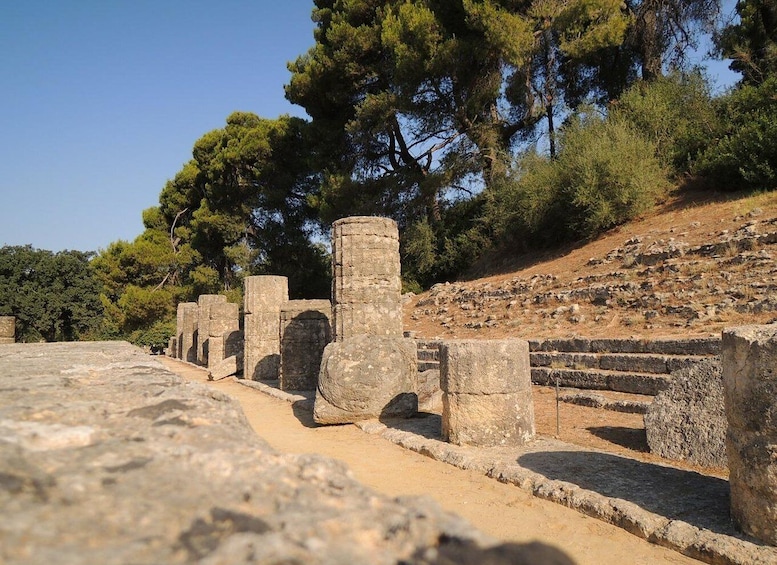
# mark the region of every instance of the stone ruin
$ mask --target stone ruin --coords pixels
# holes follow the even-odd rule
[[[316,389],[323,351],[332,339],[331,322],[331,304],[329,300],[291,300],[282,306],[280,314],[280,351],[281,361],[280,365],[279,386],[281,390],[312,391]]]
[[[283,304],[288,302],[288,278],[280,276],[249,276],[244,281],[244,377],[251,380],[278,380],[280,365],[280,341],[279,337],[280,319],[280,312]]]
[[[332,228],[332,256],[333,274],[332,293],[334,328],[334,340],[324,351],[317,385],[313,416],[316,422],[322,424],[344,423],[384,416],[412,416],[418,411],[416,349],[414,341],[402,337],[401,275],[398,228],[394,220],[372,217],[351,217],[336,221]]]
[[[644,415],[644,422],[648,446],[651,452],[667,459],[687,461],[704,466],[725,468],[727,464],[725,441],[727,425],[724,408],[722,370],[720,356],[715,356],[675,371],[670,387],[658,393]]]
[[[442,436],[445,441],[459,445],[469,445],[485,447],[501,447],[522,445],[534,437],[535,429],[531,385],[528,342],[516,339],[504,340],[454,340],[444,342],[440,349],[441,386],[443,393]]]
[[[744,532],[772,545],[777,545],[777,324],[762,326],[746,326],[723,330],[723,376],[725,407],[728,429],[726,439],[731,495],[731,517]]]
[[[15,343],[15,328],[16,318],[13,316],[0,316],[0,344],[8,344]]]

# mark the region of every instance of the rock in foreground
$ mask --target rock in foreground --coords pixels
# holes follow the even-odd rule
[[[490,542],[462,520],[441,511],[435,503],[422,499],[389,500],[360,486],[339,463],[319,456],[278,454],[252,432],[237,402],[207,387],[185,382],[136,349],[123,343],[0,345],[0,505],[5,519],[0,520],[0,562],[77,564],[162,563],[451,563],[477,562],[482,556],[499,557],[494,563],[518,562],[537,547],[501,546],[500,551],[479,549]],[[566,557],[549,548],[548,563],[570,563]]]

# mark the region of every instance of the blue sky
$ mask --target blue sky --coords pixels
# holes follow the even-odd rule
[[[290,77],[285,65],[313,45],[312,1],[300,0],[19,0],[0,2],[0,245],[25,245],[56,251],[64,249],[97,250],[119,239],[132,240],[142,232],[141,211],[156,204],[163,185],[189,160],[194,142],[206,132],[223,126],[227,116],[235,110],[250,111],[271,119],[285,113],[304,116],[303,111],[284,100],[283,87]],[[737,79],[719,62],[710,70],[725,85]]]
[[[191,158],[192,145],[203,133],[224,126],[226,116],[236,110],[251,111],[270,119],[284,113],[304,115],[303,111],[284,100],[283,86],[290,77],[285,65],[313,45],[312,2],[301,0],[280,1],[122,0],[23,0],[0,2],[0,245],[27,245],[56,251],[64,249],[95,250],[121,238],[131,240],[142,232],[141,210],[158,204],[158,196],[165,183]]]

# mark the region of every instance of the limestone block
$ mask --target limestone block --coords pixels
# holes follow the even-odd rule
[[[745,326],[724,330],[722,336],[723,381],[726,417],[728,422],[726,444],[730,475],[729,480],[731,492],[731,514],[734,521],[744,532],[772,545],[777,545],[777,369],[777,325]]]
[[[487,395],[479,394],[453,393],[443,393],[442,400],[443,417],[442,422],[442,436],[444,440],[454,444],[483,447],[502,447],[522,445],[533,438],[535,433],[533,406],[527,399],[527,393],[507,393]]]
[[[417,388],[419,411],[430,413],[441,413],[442,409],[442,391],[440,387],[440,373],[439,369],[428,369],[418,373],[418,384]]]
[[[280,310],[280,305],[288,300],[288,278],[283,276],[262,275],[258,276],[249,276],[244,279],[244,314],[254,314],[264,312],[274,312]]]
[[[240,329],[226,332],[222,335],[223,349],[225,358],[238,354],[242,355],[244,351],[244,340],[243,333]]]
[[[181,333],[179,337],[180,359],[189,362],[196,363],[197,359],[198,319],[198,304],[193,302],[179,304],[179,310],[181,313]]]
[[[359,335],[344,341],[330,343],[324,351],[314,405],[314,420],[321,424],[351,423],[356,421],[384,416],[413,416],[417,410],[416,375],[416,347],[414,341],[400,338]]]
[[[207,367],[207,347],[210,336],[210,319],[211,321],[210,309],[213,304],[222,303],[226,303],[226,296],[222,295],[205,294],[198,297],[198,328],[197,351],[197,363]]]
[[[168,346],[165,355],[169,357],[176,357],[177,353],[177,337],[170,337],[168,342]]]
[[[250,428],[238,402],[208,386],[182,380],[136,348],[114,343],[30,344],[6,346],[13,354],[0,357],[0,477],[3,518],[0,522],[0,560],[5,565],[54,564],[61,565],[125,564],[248,564],[291,563],[324,565],[466,563],[517,563],[572,564],[550,546],[540,555],[538,545],[503,544],[474,530],[470,523],[445,511],[428,497],[390,498],[358,484],[343,463],[317,455],[282,454],[274,450]]]
[[[244,374],[246,378],[258,380],[275,380],[279,379],[280,357],[280,312],[282,307],[288,300],[288,278],[279,276],[252,276],[245,279],[244,285]]]
[[[531,386],[528,342],[523,340],[508,339],[504,340],[454,340],[442,342],[440,351],[441,389],[446,392],[476,394],[493,394],[531,391]]]
[[[294,300],[286,303],[281,311],[280,331],[281,335],[281,360],[279,386],[283,390],[315,390],[324,349],[331,340],[331,303],[327,300]]]
[[[648,446],[651,452],[669,459],[689,461],[699,465],[721,467],[727,466],[725,441],[727,425],[724,407],[721,359],[714,356],[672,373],[673,380],[668,389],[659,393],[650,405],[644,418]]]
[[[16,320],[15,316],[0,316],[0,344],[15,343],[15,326]]]
[[[241,359],[237,356],[230,356],[209,367],[209,380],[218,380],[235,375],[241,370]]]
[[[209,308],[209,337],[206,344],[206,356],[208,367],[217,364],[226,357],[225,352],[225,346],[223,337],[225,333],[231,332],[239,329],[239,305],[232,303],[223,302],[211,304]]]
[[[528,341],[520,340],[457,340],[443,342],[440,348],[440,380],[443,393],[442,404],[442,436],[444,440],[460,445],[485,446],[517,446],[529,441],[535,434]]]

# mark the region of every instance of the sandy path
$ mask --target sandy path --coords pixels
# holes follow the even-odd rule
[[[597,565],[613,563],[648,564],[696,564],[700,562],[667,549],[650,544],[620,529],[556,504],[539,499],[511,485],[505,485],[474,472],[462,470],[404,449],[389,442],[366,434],[353,425],[314,427],[310,414],[302,411],[295,413],[289,403],[271,397],[232,381],[207,382],[207,371],[161,356],[161,362],[171,370],[188,379],[208,384],[238,399],[256,433],[279,451],[291,453],[317,453],[344,461],[359,481],[389,496],[410,495],[429,495],[444,508],[465,518],[482,531],[501,540],[519,542],[539,541],[561,547],[581,565]]]

